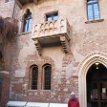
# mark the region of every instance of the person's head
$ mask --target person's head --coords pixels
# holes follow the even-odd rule
[[[70,95],[70,99],[73,100],[77,99],[76,98],[76,96],[74,92],[73,91]]]

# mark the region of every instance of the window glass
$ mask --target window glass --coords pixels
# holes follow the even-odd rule
[[[52,21],[53,20],[51,16],[49,17],[47,17],[47,21]]]
[[[98,4],[95,4],[94,7],[95,19],[99,19],[100,17],[99,18],[99,13]]]
[[[50,65],[46,65],[44,68],[44,89],[46,90],[50,90],[51,88],[51,66]]]
[[[58,20],[58,16],[54,16],[53,19],[54,20]]]
[[[100,19],[100,14],[99,9],[98,0],[87,0],[87,16],[88,20],[96,20]]]
[[[93,18],[93,16],[92,5],[88,5],[88,19],[92,20]]]
[[[31,89],[33,90],[37,89],[37,85],[38,75],[38,68],[37,67],[33,67],[32,72],[32,80]]]

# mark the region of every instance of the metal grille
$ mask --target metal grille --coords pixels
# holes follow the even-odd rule
[[[44,69],[44,89],[46,90],[50,90],[51,88],[51,66],[49,65],[47,66],[45,66]]]
[[[38,68],[37,67],[33,67],[32,72],[32,83],[31,87],[33,90],[37,89],[37,85],[38,75]]]

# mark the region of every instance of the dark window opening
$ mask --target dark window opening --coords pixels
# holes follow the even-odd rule
[[[87,0],[87,16],[88,20],[96,20],[100,19],[100,15],[99,6],[98,0]]]
[[[32,20],[32,15],[29,9],[28,9],[25,15],[24,14],[23,27],[23,32],[30,32],[31,28]]]
[[[107,68],[102,64],[98,62],[96,62],[96,63],[92,65],[89,69],[86,77],[87,85],[87,107],[106,107],[107,105]]]
[[[32,72],[32,83],[31,88],[32,90],[36,90],[37,88],[38,75],[38,68],[37,67],[33,67]]]
[[[52,12],[54,13],[46,14],[46,21],[53,21],[58,20],[58,12]]]
[[[51,66],[50,65],[46,65],[44,68],[44,89],[46,90],[50,90],[51,88]]]

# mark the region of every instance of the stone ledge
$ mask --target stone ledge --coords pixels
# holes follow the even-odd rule
[[[29,32],[22,32],[17,34],[21,36],[22,35],[28,35],[32,33],[31,31]]]
[[[94,20],[86,21],[85,23],[87,24],[100,22],[104,21],[104,19],[97,19],[99,20]]]

